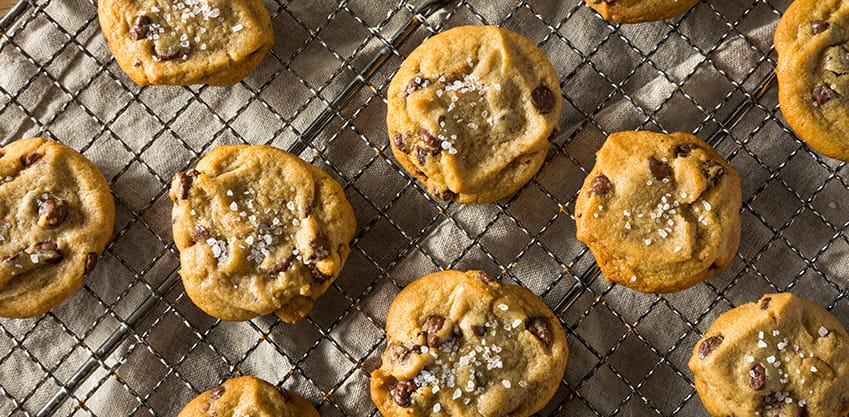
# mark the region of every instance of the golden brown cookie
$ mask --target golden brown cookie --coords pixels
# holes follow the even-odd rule
[[[440,199],[466,203],[485,203],[509,196],[530,180],[543,164],[548,148],[548,139],[556,129],[562,107],[562,97],[556,72],[542,51],[530,40],[514,32],[494,26],[466,26],[452,29],[436,35],[424,42],[410,54],[392,80],[388,92],[387,124],[392,150],[399,163],[412,175],[424,183],[431,194]]]
[[[179,85],[204,84],[225,86],[234,84],[248,75],[262,60],[275,41],[270,16],[261,0],[189,0],[178,2],[167,0],[100,0],[97,5],[100,24],[108,45],[121,69],[139,85],[156,84]]]
[[[188,295],[197,306],[209,314],[224,320],[248,320],[259,315],[275,313],[284,321],[290,323],[300,320],[312,310],[314,302],[338,276],[350,251],[349,244],[355,232],[356,222],[353,211],[338,183],[321,170],[284,151],[265,145],[219,146],[200,160],[195,168],[174,176],[169,196],[174,202],[172,217],[174,240],[180,252],[182,282]]]
[[[494,417],[499,416],[526,417],[540,410],[551,398],[559,385],[567,364],[568,348],[564,332],[557,318],[539,297],[521,286],[500,284],[491,276],[481,271],[464,272],[449,270],[424,276],[410,284],[400,292],[390,307],[386,321],[387,347],[382,357],[382,366],[371,374],[371,396],[381,413],[387,417],[446,416]]]
[[[585,0],[586,4],[604,17],[604,19],[622,23],[634,23],[647,22],[661,20],[677,16],[684,13],[697,4],[700,0]]]
[[[265,381],[251,376],[245,376],[227,380],[221,385],[204,392],[188,403],[178,415],[178,417],[287,417],[319,417],[318,413],[311,403],[294,393],[279,389]]]
[[[684,133],[663,134],[645,131],[612,133],[597,154],[595,166],[585,180],[575,206],[577,237],[591,249],[601,270],[608,280],[648,293],[668,293],[691,287],[725,268],[734,259],[740,239],[741,184],[739,175],[712,147],[698,137]]]
[[[114,202],[107,182],[96,166],[76,151],[62,144],[41,138],[17,140],[0,149],[0,316],[20,318],[42,314],[65,300],[82,286],[84,279],[94,268],[101,253],[112,236],[115,214]]]
[[[849,2],[838,0],[796,0],[789,7],[779,23],[775,33],[775,47],[778,54],[778,62],[776,70],[779,86],[779,101],[782,113],[790,126],[800,138],[817,151],[830,157],[849,161]]]
[[[849,336],[840,321],[820,306],[788,293],[766,294],[756,303],[746,303],[719,316],[694,348],[688,365],[695,375],[695,386],[703,403],[711,414],[718,417],[736,416],[785,417],[842,417],[849,414]]]

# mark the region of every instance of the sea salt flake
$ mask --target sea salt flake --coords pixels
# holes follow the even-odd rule
[[[828,335],[829,333],[829,332],[826,328],[822,327],[821,327],[818,329],[818,333],[820,337],[824,337]]]

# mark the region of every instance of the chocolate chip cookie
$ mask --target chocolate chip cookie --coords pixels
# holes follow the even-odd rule
[[[353,211],[339,184],[324,172],[287,152],[265,145],[219,146],[200,160],[195,168],[175,175],[169,195],[174,203],[172,214],[174,241],[180,252],[181,276],[186,292],[196,305],[209,314],[224,320],[247,320],[260,315],[275,313],[284,321],[291,323],[301,319],[312,310],[314,302],[338,276],[350,251],[349,244],[355,232],[356,222]]]
[[[275,41],[269,14],[261,0],[184,0],[180,1],[162,0],[100,0],[97,5],[100,24],[108,45],[121,69],[138,85],[156,84],[179,85],[206,84],[223,86],[232,85],[246,77],[262,60]]]
[[[221,385],[204,392],[187,404],[177,417],[247,417],[319,417],[318,413],[311,403],[294,393],[279,389],[265,381],[251,376],[245,376],[227,380]]]
[[[575,206],[577,237],[591,249],[601,270],[609,280],[646,293],[668,293],[691,287],[725,268],[736,254],[740,237],[741,182],[738,174],[712,147],[696,136],[684,133],[663,134],[645,131],[612,133],[597,154],[595,166],[584,181]]]
[[[423,43],[410,54],[392,80],[388,92],[387,124],[391,146],[396,159],[410,174],[424,183],[431,194],[438,199],[465,203],[483,203],[509,196],[532,178],[542,165],[548,150],[548,139],[557,127],[562,107],[562,96],[556,72],[542,51],[530,40],[514,32],[494,26],[467,26],[452,29],[434,36]]]
[[[688,365],[695,375],[695,387],[706,408],[713,416],[810,417],[841,417],[849,414],[849,336],[840,321],[820,306],[788,293],[764,295],[758,302],[744,304],[719,316],[694,348]]]
[[[790,5],[779,23],[775,33],[775,47],[778,54],[778,62],[776,70],[779,86],[779,101],[782,113],[790,126],[800,138],[817,151],[832,158],[849,161],[849,30],[849,3],[839,0],[796,0]]]
[[[382,366],[371,374],[371,396],[381,413],[386,417],[445,416],[501,416],[526,417],[541,409],[551,398],[559,385],[567,363],[568,349],[564,332],[558,319],[536,295],[521,286],[500,284],[495,278],[481,271],[464,272],[449,270],[424,276],[410,284],[400,292],[390,307],[386,321],[387,347],[382,356]]]
[[[15,141],[0,149],[0,316],[17,318],[30,317],[44,313],[65,300],[82,286],[85,277],[92,272],[102,252],[112,235],[115,216],[114,202],[107,182],[96,166],[76,151],[62,144],[41,138],[32,138]]]
[[[697,4],[700,0],[585,0],[586,4],[604,17],[604,19],[622,23],[634,23],[647,22],[661,20],[677,16],[684,13]]]

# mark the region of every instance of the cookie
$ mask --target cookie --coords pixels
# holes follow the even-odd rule
[[[542,166],[548,150],[549,138],[557,127],[562,107],[562,96],[556,72],[542,51],[530,40],[514,32],[494,26],[466,26],[452,29],[431,37],[414,50],[403,63],[389,85],[387,116],[388,133],[394,156],[406,171],[426,185],[429,193],[442,200],[464,203],[485,203],[511,195],[531,179]]]
[[[265,381],[251,376],[245,376],[227,380],[223,384],[204,392],[188,403],[178,415],[178,417],[241,417],[245,416],[258,417],[319,417],[318,413],[311,403],[296,394],[277,388]]]
[[[62,144],[41,138],[32,138],[15,141],[0,149],[0,316],[17,318],[32,317],[46,312],[64,301],[81,287],[86,276],[92,272],[102,252],[112,236],[115,214],[114,202],[107,182],[96,166],[76,151]]]
[[[663,134],[645,131],[612,133],[597,154],[595,166],[585,179],[575,205],[576,237],[591,249],[600,268],[608,280],[647,293],[668,293],[691,287],[725,268],[734,259],[740,239],[741,182],[738,173],[709,145],[698,137],[684,133]]]
[[[779,104],[784,118],[797,135],[818,152],[833,158],[849,161],[849,3],[839,0],[796,0],[790,5],[778,24],[775,34],[775,48],[778,53],[778,61],[776,71],[779,87]]]
[[[181,268],[180,273],[187,294],[200,309],[217,318],[234,321],[248,320],[259,315],[275,313],[284,321],[290,323],[300,320],[312,310],[314,302],[336,279],[350,251],[349,244],[355,233],[356,223],[353,211],[339,184],[324,172],[287,152],[265,145],[219,146],[200,160],[195,168],[175,175],[169,195],[174,203],[172,218],[174,242],[180,253]]]
[[[261,0],[189,0],[176,2],[167,0],[100,0],[97,5],[100,24],[108,45],[121,69],[138,85],[156,84],[177,85],[206,84],[224,86],[235,84],[248,75],[262,60],[274,41],[272,23],[268,12]]]
[[[648,22],[662,20],[674,17],[684,13],[697,4],[700,0],[585,0],[586,4],[601,15],[606,20],[623,23],[635,23]]]
[[[849,336],[839,321],[825,309],[811,302],[788,293],[766,294],[758,302],[744,304],[725,313],[718,317],[694,348],[688,365],[695,375],[695,387],[706,408],[713,416],[810,417],[842,417],[849,414]]]
[[[568,350],[565,334],[558,319],[536,294],[516,285],[502,285],[491,276],[481,271],[464,272],[449,270],[427,275],[413,282],[401,291],[390,306],[386,322],[387,347],[382,356],[382,366],[371,374],[371,398],[385,417],[448,416],[501,416],[522,417],[529,416],[544,407],[558,388],[566,367]]]

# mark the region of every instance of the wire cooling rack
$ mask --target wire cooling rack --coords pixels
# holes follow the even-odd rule
[[[539,415],[602,416],[708,416],[695,394],[686,364],[693,345],[718,314],[767,292],[791,291],[825,305],[847,324],[849,188],[845,164],[821,157],[798,141],[779,114],[772,71],[776,58],[771,41],[773,27],[790,0],[703,1],[682,17],[643,25],[616,25],[604,21],[578,0],[430,1],[268,0],[279,40],[261,67],[243,82],[227,90],[206,87],[136,87],[124,76],[103,44],[92,0],[23,0],[0,23],[0,140],[6,142],[25,136],[47,136],[71,145],[93,160],[109,179],[118,207],[117,231],[97,269],[73,298],[44,316],[26,320],[0,320],[0,414],[15,416],[80,415],[174,415],[196,394],[238,374],[251,374],[294,390],[315,402],[323,416],[378,415],[368,397],[368,373],[377,367],[384,344],[383,322],[390,299],[407,283],[425,273],[446,268],[481,268],[534,291],[559,313],[572,349],[567,372],[555,397]],[[346,269],[306,320],[290,326],[268,316],[242,323],[221,322],[204,315],[187,299],[177,278],[178,258],[170,236],[168,180],[219,143],[271,143],[318,164],[341,182],[357,213],[359,228]],[[460,24],[497,24],[523,33],[541,46],[558,68],[565,97],[560,133],[554,137],[546,164],[532,182],[511,198],[487,205],[463,206],[435,201],[391,159],[383,120],[387,82],[407,53],[430,34]],[[574,239],[573,202],[596,152],[609,132],[637,129],[689,131],[708,139],[743,174],[743,240],[737,259],[723,273],[689,290],[664,296],[640,294],[603,281],[588,250]]]

